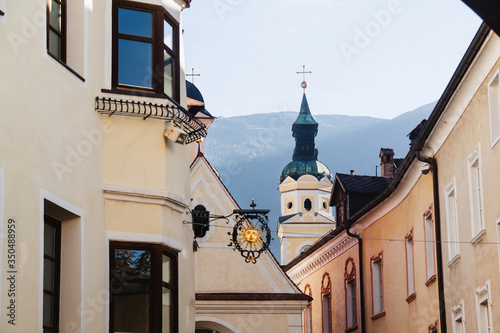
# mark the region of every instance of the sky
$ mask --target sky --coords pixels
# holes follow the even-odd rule
[[[306,65],[308,87],[306,93],[312,114],[336,114],[373,117],[391,119],[403,113],[439,99],[481,23],[481,19],[460,0],[196,0],[183,12],[184,48],[187,74],[193,67],[200,76],[193,79],[203,95],[207,110],[214,115],[227,117],[251,114],[299,110],[302,97],[302,74],[296,74]]]

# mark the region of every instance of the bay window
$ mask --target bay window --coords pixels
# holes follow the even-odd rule
[[[115,1],[113,7],[113,65],[112,84],[114,89],[118,89],[164,95],[178,101],[179,97],[179,41],[178,24],[163,7],[128,1]]]
[[[158,244],[113,242],[110,245],[110,293],[111,297],[110,310],[111,315],[110,322],[110,332],[135,332],[154,333],[177,332],[177,299],[176,256],[166,248]]]

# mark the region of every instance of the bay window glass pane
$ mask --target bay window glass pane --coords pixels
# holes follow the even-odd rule
[[[44,226],[44,254],[54,257],[55,255],[55,234],[56,230],[55,229],[52,225],[45,223]]]
[[[120,38],[118,46],[118,83],[126,85],[145,87],[152,88],[152,44],[150,43],[121,39]]]
[[[62,58],[62,39],[58,34],[53,31],[49,29],[49,36],[48,34],[49,42],[49,52],[53,55],[60,59]]]
[[[46,259],[44,259],[44,280],[43,278],[44,289],[50,291],[54,292],[55,290],[54,286],[55,268],[55,264],[52,260]]]
[[[151,290],[147,284],[126,284],[120,291],[113,295],[114,303],[114,332],[151,332],[150,313],[151,306],[150,297]]]
[[[173,75],[174,77],[173,68],[173,63],[174,59],[170,56],[166,50],[164,50],[164,93],[168,96],[173,96]]]
[[[162,333],[166,333],[171,331],[171,309],[172,297],[171,292],[170,290],[166,288],[162,288]]]
[[[54,301],[54,297],[53,295],[45,294],[44,292],[43,299],[43,325],[45,326],[52,327],[54,326],[53,317]]]
[[[49,21],[50,25],[58,31],[61,31],[61,4],[54,0],[52,0],[49,9]]]
[[[122,8],[118,8],[118,33],[125,34],[142,37],[151,38],[152,36],[152,12],[147,12],[128,9]]]
[[[164,26],[163,24],[164,31],[163,35],[164,39],[164,44],[171,50],[173,50],[173,32],[174,30],[172,26],[165,20],[164,21]]]
[[[138,278],[149,279],[151,272],[151,252],[144,250],[120,249],[115,249],[115,274],[122,277],[127,278]]]
[[[163,255],[162,266],[162,280],[167,283],[170,283],[171,281],[171,260],[169,256]]]

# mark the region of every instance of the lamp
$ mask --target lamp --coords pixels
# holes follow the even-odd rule
[[[185,143],[188,137],[188,134],[183,130],[183,126],[181,123],[180,128],[175,126],[173,120],[171,120],[170,124],[167,129],[165,133],[165,137],[172,141],[176,143],[182,144],[186,144]]]

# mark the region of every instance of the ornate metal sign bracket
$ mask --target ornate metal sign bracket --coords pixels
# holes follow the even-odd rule
[[[255,209],[256,205],[252,199],[251,209],[242,209],[234,210],[233,212],[236,216],[236,222],[233,228],[233,232],[228,232],[232,237],[228,246],[234,246],[242,255],[247,263],[251,262],[255,264],[261,253],[265,252],[269,247],[271,239],[271,233],[268,224],[268,217],[269,209]]]

